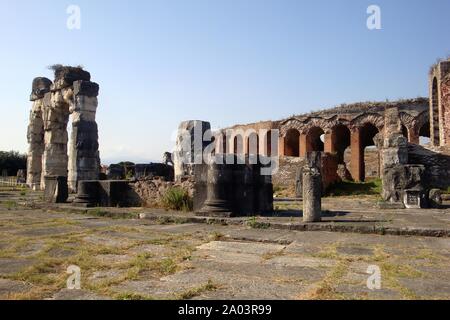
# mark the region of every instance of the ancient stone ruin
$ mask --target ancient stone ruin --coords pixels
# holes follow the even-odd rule
[[[78,181],[98,179],[100,166],[97,123],[95,119],[98,102],[99,85],[91,81],[91,74],[79,67],[73,67],[57,65],[53,67],[55,75],[54,82],[42,77],[34,79],[30,99],[33,103],[28,130],[29,151],[28,156],[27,185],[36,190],[46,188],[46,178],[53,180],[57,177],[65,177],[67,181],[70,192],[76,192]],[[67,127],[70,119],[71,125],[71,136],[69,140]],[[55,180],[62,182],[61,178]]]
[[[51,202],[64,202],[69,192],[78,192],[75,203],[88,205],[127,206],[158,202],[167,189],[177,186],[188,189],[193,199],[196,214],[227,216],[262,214],[273,211],[273,185],[275,181],[295,187],[296,196],[304,199],[306,222],[320,221],[320,197],[331,185],[348,180],[362,183],[368,177],[382,179],[383,186],[381,207],[417,208],[430,206],[438,207],[441,201],[440,190],[450,187],[450,60],[437,63],[430,70],[430,97],[390,102],[358,103],[291,117],[286,119],[234,126],[212,132],[209,121],[191,120],[180,123],[174,154],[165,153],[161,164],[141,164],[123,163],[111,166],[100,176],[100,164],[98,148],[98,134],[95,116],[99,86],[90,81],[90,73],[78,67],[54,66],[55,80],[36,78],[33,82],[31,98],[33,102],[28,133],[29,148],[28,159],[27,184],[34,189],[45,189],[45,199]],[[69,119],[72,127],[70,140],[67,133]],[[429,138],[429,146],[422,142]]]

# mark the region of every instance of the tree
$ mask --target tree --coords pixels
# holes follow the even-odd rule
[[[16,175],[18,170],[23,169],[21,170],[26,170],[27,164],[27,155],[14,151],[4,152],[6,151],[0,151],[0,172],[4,172],[2,171],[6,169],[9,176],[14,176]]]

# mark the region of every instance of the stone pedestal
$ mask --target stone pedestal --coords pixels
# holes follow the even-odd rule
[[[322,213],[321,208],[322,185],[322,181],[320,171],[316,168],[305,167],[303,170],[303,221],[307,223],[316,222],[320,222]]]
[[[425,193],[420,189],[407,189],[403,191],[403,202],[406,208],[409,209],[416,209],[425,208],[427,207],[426,202]]]

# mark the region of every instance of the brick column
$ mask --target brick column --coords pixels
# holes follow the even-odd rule
[[[285,156],[285,137],[280,136],[279,139],[278,150],[279,148],[279,156]]]
[[[364,151],[362,147],[361,138],[360,128],[354,128],[351,132],[351,173],[352,177],[355,181],[360,182],[364,181],[365,177],[364,156]]]
[[[408,139],[409,143],[418,144],[420,143],[419,132],[414,128],[408,128]]]
[[[300,144],[299,148],[300,147],[299,151],[301,159],[306,157],[307,149],[307,137],[305,133],[300,133],[299,144]]]
[[[336,151],[334,147],[335,143],[334,142],[334,136],[331,131],[325,133],[324,150],[324,152],[329,153],[333,153]]]

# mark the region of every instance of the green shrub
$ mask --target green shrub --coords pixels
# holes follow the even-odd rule
[[[162,201],[165,208],[167,209],[179,211],[193,211],[193,200],[189,195],[188,191],[178,187],[174,187],[169,189],[168,189],[163,197]]]

